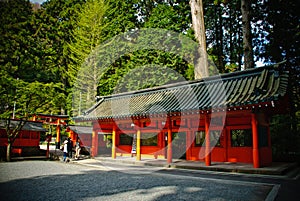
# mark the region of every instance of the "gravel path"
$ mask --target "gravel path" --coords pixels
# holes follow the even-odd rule
[[[104,171],[98,168],[75,164],[67,164],[55,161],[20,161],[22,162],[0,163],[0,194],[1,200],[24,200],[28,201],[39,200],[53,200],[57,201],[62,200],[66,201],[73,200],[106,200],[111,201],[118,200],[165,200],[169,201],[188,200],[250,200],[257,201],[265,199],[272,187],[271,185],[255,183],[223,180],[196,178],[177,175],[168,175],[155,172],[150,174],[131,174],[115,171]]]

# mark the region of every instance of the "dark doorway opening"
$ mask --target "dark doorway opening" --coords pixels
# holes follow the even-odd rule
[[[172,158],[175,159],[186,159],[186,133],[184,132],[175,132],[177,133],[172,133]]]

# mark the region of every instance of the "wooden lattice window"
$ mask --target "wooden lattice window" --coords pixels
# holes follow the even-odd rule
[[[234,129],[230,131],[231,139],[231,146],[234,147],[252,147],[252,130],[250,129]]]
[[[195,134],[195,146],[204,146],[205,140],[205,131],[196,131]]]

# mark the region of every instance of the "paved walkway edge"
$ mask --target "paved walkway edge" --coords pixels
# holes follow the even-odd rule
[[[272,189],[269,193],[265,200],[266,201],[274,201],[278,193],[280,186],[281,185],[274,185]]]
[[[281,176],[285,175],[292,170],[298,167],[298,163],[283,163],[279,165],[275,166],[266,167],[258,168],[254,168],[250,165],[242,165],[222,163],[217,164],[213,164],[210,166],[206,166],[200,163],[202,162],[188,161],[178,161],[168,164],[163,160],[151,160],[153,159],[138,161],[132,160],[132,158],[126,159],[113,159],[109,157],[95,157],[94,159],[99,161],[103,161],[117,163],[123,164],[122,163],[134,165],[159,167],[172,168],[185,169],[196,170],[217,171],[221,172],[244,173],[252,174],[273,175]]]

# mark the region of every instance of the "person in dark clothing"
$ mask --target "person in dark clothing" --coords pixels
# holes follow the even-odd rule
[[[72,150],[73,146],[71,138],[70,137],[66,140],[69,141],[67,143],[68,157],[71,158],[72,158]]]

